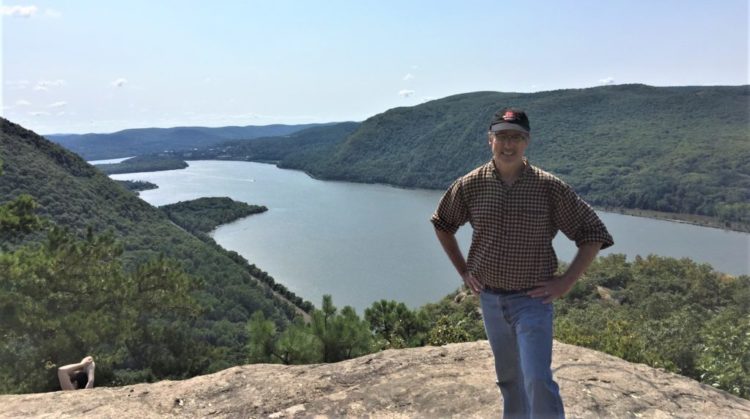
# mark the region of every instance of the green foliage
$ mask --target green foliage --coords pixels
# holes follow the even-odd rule
[[[365,319],[369,324],[370,329],[380,342],[379,346],[383,349],[412,347],[419,346],[422,342],[424,337],[425,327],[423,320],[417,314],[408,309],[404,303],[393,301],[380,300],[365,310]]]
[[[160,207],[172,221],[196,235],[208,233],[220,225],[228,223],[249,215],[260,213],[267,211],[265,206],[250,205],[243,202],[237,202],[228,197],[216,198],[205,197],[194,200],[175,203]]]
[[[287,327],[279,336],[275,346],[275,352],[280,361],[285,364],[306,364],[320,361],[321,347],[320,342],[312,332],[310,325],[305,324],[301,318],[297,318],[294,322]]]
[[[369,330],[369,326],[357,316],[353,308],[347,306],[342,309],[340,314],[337,314],[337,308],[333,305],[331,295],[323,295],[322,309],[313,311],[312,318],[312,331],[321,343],[322,357],[323,362],[336,362],[372,352],[372,336]]]
[[[461,323],[453,323],[448,316],[442,316],[437,319],[434,327],[429,332],[427,340],[427,344],[438,346],[450,343],[467,342],[472,340],[470,336],[463,327]]]
[[[439,302],[426,305],[419,309],[414,311],[409,310],[403,303],[383,300],[374,303],[365,312],[365,317],[380,349],[412,347],[427,345],[443,345],[449,343],[473,341],[486,338],[478,298],[470,294],[465,290],[459,290],[446,297]]]
[[[16,236],[20,234],[27,234],[40,227],[41,221],[35,213],[37,207],[37,203],[30,195],[22,194],[12,201],[0,206],[0,235],[5,236]]]
[[[648,355],[644,353],[646,348],[645,340],[636,333],[633,323],[615,310],[605,305],[593,304],[585,309],[572,309],[563,316],[558,316],[555,323],[555,337],[561,341],[598,350],[634,362],[646,362]]]
[[[276,326],[273,321],[267,320],[261,311],[254,313],[249,322],[247,327],[249,340],[248,349],[248,358],[251,363],[267,363],[271,362],[275,351],[274,342],[277,332]]]
[[[131,158],[119,163],[101,164],[95,166],[104,173],[110,174],[133,173],[183,169],[189,166],[185,161],[171,157],[165,156],[158,155],[154,156],[141,156]]]
[[[724,389],[745,398],[750,398],[750,314],[731,309],[724,309],[705,324],[703,332],[704,340],[701,353],[698,359],[698,370],[702,371],[701,380],[716,387]]]
[[[48,391],[57,388],[55,367],[81,358],[83,354],[95,354],[97,361],[97,384],[116,384],[115,376],[118,369],[149,370],[153,377],[184,377],[199,371],[206,351],[188,332],[198,312],[198,307],[190,294],[196,285],[195,280],[187,275],[172,261],[161,259],[150,260],[130,273],[123,271],[120,259],[122,248],[111,234],[95,235],[90,232],[84,240],[79,240],[64,229],[52,227],[44,244],[24,246],[12,252],[0,254],[0,310],[2,314],[0,354],[0,366],[6,379],[0,385],[0,392]]]
[[[254,314],[247,326],[249,338],[247,348],[249,362],[280,362],[286,364],[293,364],[315,362],[336,362],[370,353],[374,350],[373,339],[366,322],[362,321],[353,309],[347,305],[338,314],[338,309],[334,306],[330,295],[324,295],[322,309],[313,311],[310,324],[305,324],[299,317],[280,334],[273,322],[266,319],[262,313]]]
[[[334,147],[357,128],[359,124],[351,122],[310,127],[283,137],[267,137],[241,141],[230,141],[208,149],[203,149],[180,153],[174,153],[175,157],[180,158],[198,160],[202,159],[243,160],[279,162],[281,167],[286,167],[301,159],[323,159],[332,151]]]
[[[423,319],[427,333],[425,344],[440,345],[447,343],[473,341],[486,338],[479,301],[477,297],[464,288],[463,288],[447,296],[440,302],[426,305],[421,308],[418,315]]]
[[[116,180],[117,183],[123,186],[127,189],[134,192],[142,191],[146,190],[157,189],[158,187],[157,185],[146,181],[117,180]]]
[[[575,290],[556,302],[555,337],[561,341],[603,351],[632,362],[644,363],[684,375],[713,385],[743,397],[748,397],[748,371],[750,360],[747,355],[750,344],[750,291],[750,276],[733,277],[716,272],[710,266],[689,260],[650,256],[627,262],[623,254],[597,258]]]

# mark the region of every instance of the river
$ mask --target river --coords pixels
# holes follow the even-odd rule
[[[318,180],[298,171],[280,169],[271,164],[225,161],[191,161],[185,170],[112,175],[114,179],[142,180],[157,184],[160,188],[141,192],[141,199],[157,206],[209,196],[227,196],[235,200],[269,207],[269,211],[248,217],[220,227],[211,235],[224,248],[236,251],[297,294],[319,306],[323,294],[331,294],[336,306],[352,305],[360,314],[375,301],[382,299],[402,301],[413,308],[438,300],[458,287],[460,280],[437,242],[429,219],[443,191],[397,188],[389,186]],[[709,263],[717,270],[735,275],[750,274],[750,234],[612,213],[598,212],[616,241],[614,245],[600,254],[623,253],[631,259],[637,255],[655,254],[680,258],[687,257],[701,263]],[[554,245],[559,258],[566,261],[572,260],[576,247],[561,233],[555,238]],[[464,250],[468,250],[471,230],[468,224],[459,231],[459,242]]]

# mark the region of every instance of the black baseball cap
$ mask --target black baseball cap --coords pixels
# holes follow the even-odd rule
[[[528,134],[530,133],[530,126],[528,118],[525,112],[522,110],[510,107],[506,107],[495,113],[495,114],[490,125],[489,132],[496,132],[509,130],[518,131]]]

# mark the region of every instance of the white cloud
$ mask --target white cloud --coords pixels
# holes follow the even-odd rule
[[[412,79],[414,79],[414,75],[410,74],[412,73],[407,73],[403,78],[404,81],[408,81]]]
[[[33,90],[40,91],[47,91],[51,87],[60,87],[65,85],[67,83],[63,80],[60,79],[56,80],[42,80],[38,81]]]
[[[49,116],[50,114],[49,112],[41,111],[37,111],[33,112],[29,112],[29,115],[36,116]]]
[[[58,108],[67,106],[67,102],[65,101],[60,101],[58,102],[53,103],[47,106],[50,108]]]
[[[15,105],[18,106],[29,106],[32,104],[28,101],[23,99],[21,100],[16,101]]]
[[[413,95],[416,92],[413,90],[409,90],[403,89],[405,90],[400,90],[398,93],[398,95],[403,97],[406,98],[407,98]]]
[[[611,85],[615,84],[615,80],[611,77],[606,77],[608,78],[601,79],[599,80],[599,84],[602,85]]]
[[[123,78],[119,78],[111,82],[112,86],[117,87],[119,87],[118,88],[123,86],[128,82],[127,79]]]
[[[28,18],[34,15],[38,10],[37,6],[32,5],[30,6],[0,6],[0,15],[5,16]]]

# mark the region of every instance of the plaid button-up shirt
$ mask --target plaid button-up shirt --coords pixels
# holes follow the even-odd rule
[[[472,241],[467,260],[468,270],[485,286],[508,291],[528,289],[539,281],[552,279],[559,263],[551,242],[559,230],[579,246],[588,242],[601,242],[603,250],[614,243],[612,237],[593,209],[574,192],[571,187],[555,176],[531,165],[528,161],[520,177],[510,187],[503,182],[491,161],[455,181],[443,196],[431,220],[436,228],[452,234],[462,225],[469,221],[473,229]]]

